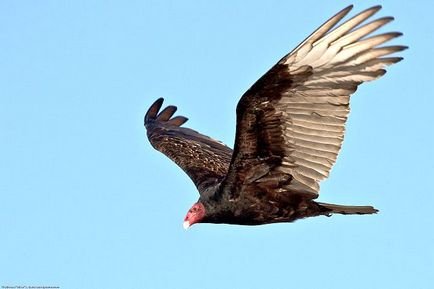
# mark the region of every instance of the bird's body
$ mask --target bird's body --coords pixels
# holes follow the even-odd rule
[[[402,34],[393,32],[366,38],[369,34],[391,21],[392,17],[384,17],[364,25],[358,26],[379,10],[379,6],[365,10],[336,28],[332,28],[352,9],[351,5],[338,13],[319,28],[295,49],[284,57],[263,76],[242,96],[237,106],[237,124],[234,150],[217,141],[190,129],[180,126],[188,120],[183,116],[172,117],[177,107],[169,106],[159,112],[164,99],[159,99],[150,107],[144,119],[149,140],[154,147],[165,154],[181,167],[192,179],[201,194],[199,200],[188,212],[184,222],[187,227],[194,223],[222,223],[248,225],[255,225],[282,222],[290,222],[300,218],[337,213],[342,214],[371,214],[378,211],[370,206],[343,206],[316,202],[319,190],[318,182],[327,177],[332,166],[335,162],[343,140],[345,125],[349,111],[349,98],[361,83],[375,79],[385,74],[384,67],[402,60],[398,57],[382,57],[407,48],[403,46],[377,46]]]
[[[299,198],[292,198],[287,201],[283,201],[279,198],[261,198],[261,196],[257,196],[250,198],[238,198],[231,201],[230,199],[221,201],[217,200],[198,200],[205,206],[205,210],[209,213],[200,221],[204,223],[221,223],[245,225],[258,225],[281,222],[291,222],[297,219],[314,216],[323,215],[327,215],[332,211],[321,206],[314,201],[306,200]],[[243,192],[239,192],[243,195]]]

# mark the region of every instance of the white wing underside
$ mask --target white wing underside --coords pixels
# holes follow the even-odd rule
[[[318,182],[328,176],[331,168],[335,162],[343,140],[345,125],[349,111],[349,102],[350,96],[357,88],[358,84],[376,79],[385,73],[384,67],[400,61],[399,57],[383,57],[398,51],[404,50],[406,46],[397,46],[377,47],[382,44],[402,34],[393,32],[367,37],[371,33],[394,19],[390,17],[385,17],[360,25],[379,10],[380,6],[373,7],[360,13],[334,29],[333,28],[353,7],[349,6],[337,14],[320,27],[295,49],[281,60],[279,64],[287,65],[290,74],[296,75],[309,69],[313,72],[309,79],[298,86],[284,93],[278,104],[278,109],[285,121],[284,134],[285,140],[289,145],[282,163],[278,170],[292,175],[293,179],[287,188],[300,192],[317,194],[319,190]]]

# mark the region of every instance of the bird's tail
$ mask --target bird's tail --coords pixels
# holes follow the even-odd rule
[[[339,205],[323,203],[318,203],[319,205],[327,210],[326,213],[333,214],[345,214],[343,215],[352,214],[374,214],[378,212],[378,210],[371,206],[351,206]]]

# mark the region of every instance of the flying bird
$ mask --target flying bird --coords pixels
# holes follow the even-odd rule
[[[392,32],[371,36],[370,34],[391,21],[393,17],[383,17],[364,24],[372,16],[380,10],[381,6],[372,7],[356,15],[339,26],[336,24],[353,9],[349,6],[338,13],[323,24],[292,51],[286,55],[243,94],[236,107],[236,136],[233,150],[222,143],[191,129],[182,126],[188,119],[183,116],[173,116],[178,108],[169,105],[162,110],[163,98],[156,100],[147,111],[144,121],[148,138],[153,147],[166,155],[187,173],[199,191],[200,198],[189,210],[182,225],[187,228],[196,223],[221,223],[245,225],[257,225],[281,222],[289,222],[308,217],[337,214],[373,214],[378,211],[371,206],[351,206],[323,203],[315,201],[319,194],[319,182],[327,177],[336,160],[343,141],[345,125],[349,112],[349,98],[361,83],[379,78],[386,73],[385,66],[400,62],[403,58],[389,55],[404,50],[406,45],[381,45],[403,34]]]

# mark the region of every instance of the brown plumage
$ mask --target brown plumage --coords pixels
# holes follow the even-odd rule
[[[384,66],[399,62],[402,57],[385,57],[392,53],[404,50],[405,46],[378,46],[402,34],[394,32],[368,36],[373,32],[391,21],[393,17],[384,17],[362,25],[370,17],[382,7],[376,6],[362,12],[337,27],[332,29],[353,7],[349,6],[338,13],[321,26],[289,54],[285,56],[254,84],[241,98],[237,106],[237,121],[234,151],[223,144],[188,128],[179,127],[188,120],[183,116],[172,117],[177,108],[169,105],[159,113],[164,99],[159,99],[150,107],[144,119],[149,140],[154,147],[165,154],[183,169],[194,182],[200,193],[199,201],[192,207],[185,218],[186,226],[199,222],[223,223],[253,225],[281,222],[288,222],[305,217],[334,214],[372,214],[378,211],[370,206],[344,206],[315,202],[319,191],[319,181],[328,177],[331,168],[335,162],[343,141],[346,120],[348,116],[350,95],[355,92],[359,84],[376,79],[385,74]]]

